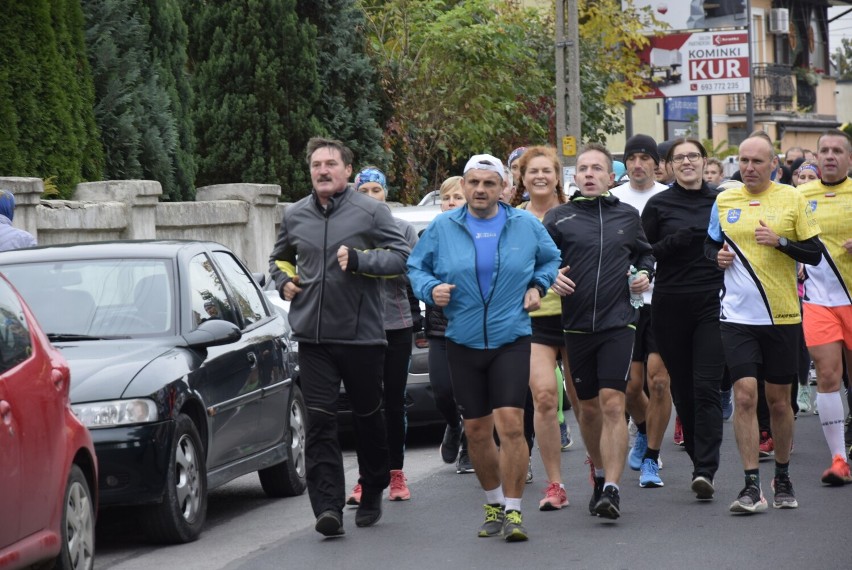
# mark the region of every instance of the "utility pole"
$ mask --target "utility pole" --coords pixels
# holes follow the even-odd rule
[[[561,152],[561,156],[564,166],[572,167],[576,165],[576,153],[581,140],[581,97],[579,63],[579,33],[577,0],[556,0],[556,77],[557,147]]]

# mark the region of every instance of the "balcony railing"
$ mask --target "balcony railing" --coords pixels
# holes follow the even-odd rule
[[[793,112],[797,109],[794,102],[797,92],[797,88],[791,65],[762,63],[752,66],[752,86],[753,102],[755,112]],[[727,109],[728,113],[746,112],[745,94],[736,94],[728,96]],[[813,86],[806,85],[812,92]],[[799,92],[800,100],[803,94]]]

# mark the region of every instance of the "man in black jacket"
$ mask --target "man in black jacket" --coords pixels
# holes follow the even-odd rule
[[[594,492],[589,506],[591,514],[614,520],[620,516],[618,484],[624,466],[628,438],[625,420],[625,391],[630,368],[638,310],[631,305],[631,294],[639,295],[649,288],[654,265],[651,247],[645,237],[638,211],[610,194],[608,190],[614,178],[611,154],[602,145],[592,144],[585,147],[578,156],[575,179],[580,189],[569,202],[551,209],[542,222],[562,253],[562,269],[573,282],[573,288],[562,299],[562,320],[571,373],[580,403],[580,427],[594,470]],[[639,270],[631,284],[627,283],[631,266]]]
[[[389,481],[387,435],[382,413],[382,375],[386,342],[380,279],[404,273],[410,248],[385,204],[354,191],[347,183],[352,171],[353,152],[339,141],[312,137],[306,150],[314,192],[285,209],[275,247],[270,257],[270,269],[281,297],[291,302],[289,318],[294,338],[299,341],[300,382],[309,416],[306,453],[308,492],[317,521],[315,529],[326,537],[344,535],[342,520],[345,490],[343,463],[337,436],[337,403],[342,379],[351,405],[357,438],[362,495],[355,519],[357,526],[370,526],[381,518],[381,496]]]

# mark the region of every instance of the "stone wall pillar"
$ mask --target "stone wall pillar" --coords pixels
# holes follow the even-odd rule
[[[268,260],[276,239],[275,230],[277,212],[276,208],[281,192],[280,185],[236,183],[206,186],[197,189],[195,201],[237,200],[250,204],[248,221],[242,235],[238,241],[240,247],[234,248],[234,252],[241,258],[251,271],[267,272]]]
[[[36,208],[40,203],[44,188],[43,182],[41,178],[9,177],[0,177],[0,189],[10,190],[14,195],[16,206],[13,221],[13,226],[29,232],[38,242],[38,233]]]
[[[162,188],[159,182],[147,180],[110,180],[112,181],[91,182],[78,184],[73,195],[74,200],[94,202],[122,202],[128,209],[128,224],[121,236],[122,239],[156,239],[156,207],[159,198],[162,194]]]

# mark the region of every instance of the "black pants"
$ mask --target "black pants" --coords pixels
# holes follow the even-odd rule
[[[671,390],[675,407],[683,425],[684,445],[694,465],[693,477],[702,475],[712,479],[719,466],[720,450],[723,435],[720,390],[725,364],[719,325],[720,300],[718,291],[678,295],[666,295],[655,291],[652,306],[653,317],[652,321],[660,353],[671,379]]]
[[[429,379],[432,389],[437,409],[449,426],[459,426],[461,417],[456,404],[447,357],[446,341],[444,337],[430,337],[428,358],[429,368]]]
[[[306,447],[307,484],[311,504],[316,517],[325,510],[343,511],[346,491],[342,455],[338,439],[337,416],[340,383],[342,379],[351,406],[363,492],[379,494],[389,485],[388,452],[386,430],[382,407],[382,381],[385,347],[380,345],[367,346],[332,344],[313,344],[302,342],[299,347],[299,359],[302,387],[308,414],[308,427]]]
[[[412,327],[402,329],[385,331],[388,344],[385,354],[383,382],[384,408],[389,454],[389,468],[393,470],[403,469],[407,424],[405,401],[408,374],[412,349]]]

